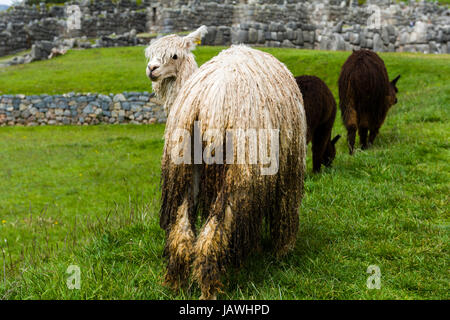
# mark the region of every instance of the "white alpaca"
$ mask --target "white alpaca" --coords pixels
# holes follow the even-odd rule
[[[220,275],[230,263],[239,265],[249,253],[259,247],[265,220],[267,224],[274,251],[281,255],[287,252],[295,243],[298,226],[298,211],[303,193],[306,151],[306,124],[302,97],[294,78],[285,65],[269,54],[243,46],[232,46],[198,68],[191,50],[206,32],[205,26],[184,37],[170,35],[157,40],[145,50],[148,59],[147,74],[153,82],[153,88],[164,104],[168,117],[166,125],[164,152],[162,162],[162,196],[160,216],[160,225],[166,232],[166,242],[165,253],[168,259],[166,283],[177,289],[188,280],[192,266],[193,279],[199,284],[204,299],[214,298],[220,285]],[[272,175],[261,175],[262,164],[177,164],[172,160],[173,151],[181,143],[177,132],[181,129],[193,133],[195,121],[201,122],[199,130],[204,134],[213,129],[220,133],[214,142],[215,147],[231,147],[237,157],[240,132],[227,141],[225,137],[227,130],[263,129],[279,131],[279,139],[268,148],[269,136],[259,136],[258,150],[267,148],[278,155],[278,171]],[[203,225],[197,233],[195,224],[201,211]],[[249,157],[249,150],[244,150],[245,156]]]
[[[194,50],[196,45],[207,32],[207,28],[203,26],[194,32],[184,37],[180,37],[176,35],[169,35],[159,39],[146,48],[145,54],[149,61],[146,71],[147,76],[152,80],[153,89],[157,94],[159,99],[163,101],[165,110],[168,116],[172,104],[177,95],[180,90],[182,85],[198,68],[197,64],[191,50]]]

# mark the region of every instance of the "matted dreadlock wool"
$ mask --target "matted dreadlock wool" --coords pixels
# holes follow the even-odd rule
[[[165,104],[168,115],[165,132],[165,142],[162,163],[162,197],[160,213],[160,224],[167,236],[165,251],[168,261],[166,277],[166,283],[177,289],[187,282],[192,270],[192,278],[199,284],[203,299],[214,298],[221,285],[220,277],[228,264],[240,265],[250,252],[259,247],[265,220],[268,227],[273,249],[279,255],[285,254],[295,243],[298,226],[298,211],[303,194],[303,185],[306,162],[306,123],[302,96],[293,76],[285,66],[271,55],[245,46],[235,46],[223,51],[196,71],[197,66],[189,50],[202,36],[204,29],[200,29],[185,37],[170,36],[161,38],[146,50],[147,56],[150,60],[149,70],[166,70],[170,77],[164,79],[164,72],[146,73],[159,80],[152,86]],[[216,147],[232,148],[234,152],[234,164],[190,164],[175,164],[172,151],[180,146],[179,129],[187,130],[193,137],[196,120],[200,123],[199,132],[206,135],[209,129],[214,129],[221,133],[221,139],[203,141],[203,149],[212,141]],[[247,129],[279,129],[279,167],[275,175],[261,175],[262,164],[237,164],[238,144]],[[259,149],[262,141],[271,141],[267,130],[259,138]],[[202,218],[202,225],[199,231],[195,226],[199,214]],[[230,140],[225,139],[227,130],[234,130]],[[193,138],[190,142],[192,148],[180,151],[194,153]],[[245,148],[246,159],[250,159],[249,148]],[[177,63],[176,68],[162,65]]]

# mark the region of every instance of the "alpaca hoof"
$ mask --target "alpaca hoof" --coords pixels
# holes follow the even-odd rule
[[[216,294],[212,294],[208,296],[207,296],[203,294],[202,294],[199,299],[200,300],[217,300],[217,296]]]

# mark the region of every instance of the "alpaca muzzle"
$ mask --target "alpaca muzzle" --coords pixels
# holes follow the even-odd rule
[[[149,76],[152,81],[156,81],[157,80],[159,76],[156,76],[152,73],[160,67],[158,66],[147,66]]]

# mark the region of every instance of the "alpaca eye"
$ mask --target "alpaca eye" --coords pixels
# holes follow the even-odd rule
[[[178,58],[176,54],[175,55],[174,54],[172,58],[175,60]]]

